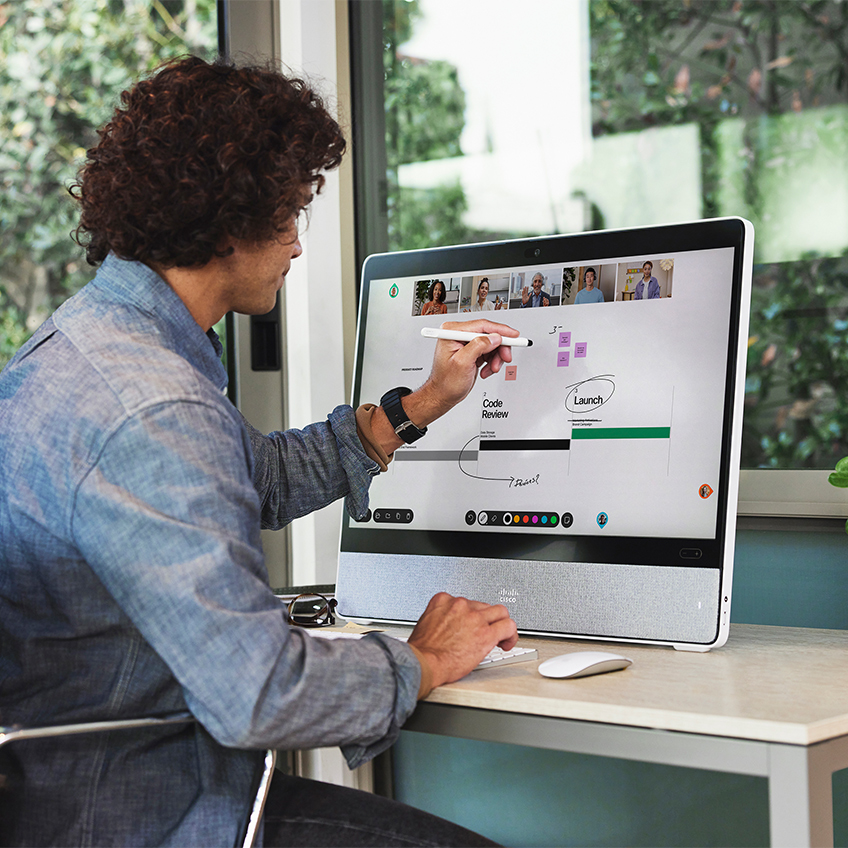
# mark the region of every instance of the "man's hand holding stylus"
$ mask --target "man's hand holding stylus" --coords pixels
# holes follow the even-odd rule
[[[440,397],[445,412],[465,398],[472,389],[478,374],[484,379],[499,372],[503,364],[511,362],[513,355],[512,347],[501,345],[501,336],[518,337],[519,331],[506,325],[484,319],[465,322],[446,322],[440,326],[445,329],[453,329],[490,334],[486,336],[479,336],[468,343],[442,339],[437,342],[430,376],[421,390],[429,388]]]
[[[440,326],[447,329],[458,329],[487,334],[468,342],[440,339],[436,343],[431,373],[424,385],[402,399],[403,408],[412,422],[420,428],[428,426],[466,397],[473,387],[478,375],[484,379],[499,372],[503,364],[512,362],[513,350],[501,344],[501,335],[519,337],[519,331],[506,325],[484,319],[471,321],[446,322]],[[387,453],[391,453],[402,444],[384,415],[380,414],[372,421],[374,433]]]

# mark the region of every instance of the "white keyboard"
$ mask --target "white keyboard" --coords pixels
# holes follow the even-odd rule
[[[508,664],[518,662],[529,661],[538,659],[538,653],[536,649],[521,647],[517,646],[507,652],[498,647],[496,647],[480,662],[475,670],[480,670],[501,667]]]
[[[492,649],[474,670],[498,668],[511,663],[538,660],[538,653],[536,649],[517,646],[507,652],[498,647]],[[358,639],[364,636],[364,632],[350,632],[320,628],[303,628],[307,634],[314,637],[328,639]],[[387,634],[404,641],[408,638],[408,634]]]

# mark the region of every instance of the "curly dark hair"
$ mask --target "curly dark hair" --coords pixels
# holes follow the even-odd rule
[[[112,118],[99,132],[100,143],[88,151],[87,160],[69,191],[81,203],[81,218],[73,237],[86,249],[88,262],[97,265],[112,251],[120,257],[163,267],[206,265],[214,256],[227,255],[221,244],[228,238],[258,242],[270,240],[286,230],[324,183],[322,172],[338,166],[346,147],[342,132],[317,93],[303,80],[287,77],[272,68],[236,67],[220,59],[212,64],[191,56],[167,63],[154,75],[124,92]]]

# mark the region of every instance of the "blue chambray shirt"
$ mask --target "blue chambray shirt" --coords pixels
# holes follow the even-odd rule
[[[336,408],[325,423],[265,437],[248,426],[222,393],[226,383],[217,336],[205,334],[167,283],[146,266],[109,256],[92,282],[55,312],[0,374],[0,724],[45,724],[164,715],[188,708],[199,721],[193,725],[13,743],[0,751],[1,843],[79,845],[234,845],[247,819],[262,749],[341,745],[352,766],[390,746],[415,704],[421,669],[407,645],[378,635],[357,642],[317,640],[286,624],[281,606],[269,589],[259,527],[277,527],[345,495],[354,515],[364,514],[375,464],[363,453],[350,407]]]

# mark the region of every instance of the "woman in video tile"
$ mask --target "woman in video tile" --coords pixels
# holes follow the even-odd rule
[[[477,300],[471,308],[472,312],[494,311],[496,307],[492,302],[488,300],[489,288],[489,281],[487,277],[483,277],[478,285],[477,292]]]
[[[445,302],[446,292],[444,283],[440,280],[435,280],[431,285],[428,294],[428,300],[424,305],[421,311],[421,315],[442,314],[447,314],[447,306]]]
[[[653,264],[650,260],[646,260],[641,268],[643,275],[643,279],[639,280],[635,288],[635,300],[648,299],[658,299],[661,297],[659,284],[657,278],[652,275]]]

